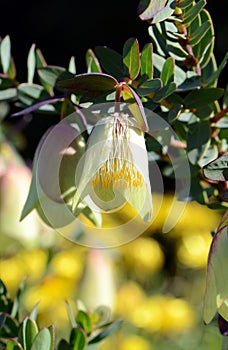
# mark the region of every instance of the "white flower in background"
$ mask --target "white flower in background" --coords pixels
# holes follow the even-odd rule
[[[86,151],[83,160],[79,163],[76,174],[76,183],[77,191],[74,197],[73,204],[73,211],[77,212],[77,207],[81,201],[86,200],[91,207],[91,203],[100,209],[106,211],[110,211],[119,208],[127,202],[137,211],[143,220],[147,222],[151,220],[152,210],[152,205],[151,192],[148,169],[148,158],[143,131],[138,128],[133,119],[122,113],[115,113],[113,116],[104,118],[97,123],[93,129],[89,138]]]

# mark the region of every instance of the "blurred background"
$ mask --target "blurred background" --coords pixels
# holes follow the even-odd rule
[[[119,248],[103,250],[97,250],[79,246],[71,243],[43,224],[34,211],[19,224],[20,214],[27,195],[31,178],[31,165],[35,149],[42,135],[49,125],[58,122],[54,117],[32,118],[20,127],[20,121],[11,121],[9,127],[17,126],[13,136],[14,146],[6,141],[2,143],[0,153],[0,255],[0,275],[13,297],[22,279],[26,278],[26,290],[23,296],[24,312],[29,311],[39,301],[38,321],[41,327],[53,323],[57,326],[57,337],[68,336],[69,323],[65,301],[69,301],[76,311],[76,300],[81,300],[87,307],[92,309],[101,304],[110,306],[114,317],[120,317],[125,320],[119,332],[105,341],[99,350],[152,350],[157,349],[182,350],[214,350],[220,341],[216,323],[204,326],[202,319],[202,308],[205,284],[206,263],[212,235],[220,221],[221,213],[194,203],[188,203],[183,215],[173,230],[166,234],[161,233],[162,227],[166,219],[172,200],[172,194],[165,195],[162,201],[162,207],[156,219],[143,235],[134,241]],[[28,52],[33,42],[41,49],[48,63],[54,65],[67,66],[71,55],[75,56],[78,74],[85,72],[85,53],[88,48],[93,48],[97,45],[106,45],[120,52],[125,41],[130,37],[137,37],[141,47],[148,42],[147,27],[137,16],[137,1],[117,1],[113,2],[97,1],[48,1],[30,2],[21,0],[4,2],[1,6],[2,13],[0,25],[0,36],[10,35],[12,46],[12,53],[16,63],[19,82],[26,78],[26,62]],[[213,18],[215,30],[215,53],[218,63],[222,60],[227,48],[226,37],[228,24],[224,1],[218,2],[208,0],[207,8]],[[224,87],[227,70],[224,71],[219,85]],[[118,213],[118,217],[132,215],[128,207],[125,212]],[[161,200],[155,196],[153,200],[155,205]]]

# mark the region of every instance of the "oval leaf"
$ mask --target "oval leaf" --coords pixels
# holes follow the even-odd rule
[[[152,43],[147,43],[143,48],[141,54],[141,76],[145,76],[147,80],[148,79],[152,79],[153,77],[153,58],[152,60],[153,48]]]
[[[31,350],[51,350],[51,336],[49,331],[47,328],[43,328],[37,335],[32,345]]]
[[[148,20],[152,18],[156,15],[163,10],[167,2],[167,0],[149,0],[151,1],[145,0],[141,0],[138,7],[138,13],[141,20]]]
[[[77,75],[74,78],[61,80],[57,82],[57,87],[69,92],[75,93],[75,94],[84,96],[88,98],[98,96],[102,94],[107,94],[115,90],[115,87],[118,82],[115,78],[107,74],[101,73],[87,73],[83,74]]]
[[[140,70],[140,66],[139,47],[138,40],[133,38],[129,38],[125,43],[123,49],[123,62],[125,66],[125,68],[127,72],[128,77],[133,80],[138,76]]]
[[[73,328],[71,332],[70,339],[71,350],[84,350],[86,346],[86,340],[85,336],[82,331],[78,328]]]
[[[187,137],[187,147],[188,155],[189,159],[192,164],[197,164],[203,157],[210,144],[211,131],[210,130],[210,125],[208,121],[205,121],[201,122],[194,122],[196,123],[190,125],[189,127],[189,131]]]
[[[220,88],[205,88],[203,89],[197,89],[190,92],[185,98],[183,102],[186,108],[189,109],[201,107],[205,105],[209,104],[223,96],[224,90]]]
[[[95,48],[95,53],[101,65],[106,72],[114,77],[119,80],[120,79],[124,76],[124,72],[122,56],[117,52],[107,47],[106,47],[99,46]]]

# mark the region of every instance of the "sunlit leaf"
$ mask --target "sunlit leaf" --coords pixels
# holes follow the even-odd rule
[[[141,63],[141,76],[145,76],[147,80],[148,79],[152,79],[153,77],[153,63],[152,56],[153,50],[152,43],[147,43],[143,48],[141,52],[141,57],[140,55]]]
[[[86,61],[88,73],[95,72],[102,72],[99,62],[94,52],[90,49],[88,49],[86,53]]]
[[[155,23],[163,20],[167,18],[173,13],[175,6],[175,2],[172,0],[141,0],[138,7],[138,13],[141,20],[149,20],[153,18],[153,23]]]
[[[175,63],[173,57],[169,57],[165,62],[162,69],[161,75],[161,79],[164,86],[165,86],[170,83],[174,80],[174,69]]]
[[[35,48],[35,44],[32,44],[31,48],[30,48],[27,60],[27,63],[28,75],[27,79],[28,83],[32,84],[35,72],[36,65]]]
[[[199,0],[196,4],[185,12],[184,17],[183,23],[187,26],[188,25],[192,22],[195,20],[193,19],[195,19],[206,4],[206,0]]]
[[[87,334],[89,335],[91,333],[92,329],[91,321],[87,313],[81,310],[79,310],[76,318],[76,321],[86,333]]]
[[[224,154],[226,155],[221,156],[213,161],[204,168],[204,175],[208,178],[212,180],[221,181],[228,181],[228,154]]]
[[[123,49],[123,62],[125,66],[125,68],[130,79],[134,80],[138,75],[140,70],[140,64],[139,47],[138,40],[133,38],[129,38],[125,43]]]
[[[84,333],[78,328],[73,328],[71,332],[70,339],[71,350],[84,350],[86,346],[86,339]]]
[[[9,101],[15,99],[17,96],[17,89],[15,88],[11,88],[4,90],[0,90],[0,101]]]
[[[0,50],[1,62],[2,64],[3,72],[7,74],[9,66],[10,66],[11,50],[11,43],[9,35],[8,35],[4,37],[5,38],[1,41]]]
[[[57,80],[60,79],[71,78],[72,76],[73,75],[68,72],[67,72],[65,68],[56,66],[47,66],[43,67],[40,67],[38,70],[38,74],[39,76],[44,82],[52,87],[54,87],[56,83]]]
[[[36,336],[33,343],[31,347],[31,350],[51,350],[51,336],[49,331],[47,328],[43,328]]]
[[[128,107],[138,123],[139,127],[144,131],[148,130],[148,126],[147,119],[145,113],[144,108],[141,101],[139,97],[136,93],[129,85],[126,84],[122,86],[122,95],[125,102],[129,103]]]
[[[76,66],[75,57],[73,56],[71,56],[68,69],[69,73],[74,74],[76,74]]]

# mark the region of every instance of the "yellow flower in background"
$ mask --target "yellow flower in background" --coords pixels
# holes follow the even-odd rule
[[[158,242],[152,238],[144,237],[140,237],[119,249],[123,256],[124,261],[135,273],[140,279],[148,278],[148,275],[150,275],[161,270],[163,266],[165,257],[163,252]]]
[[[50,268],[56,275],[64,277],[73,279],[77,281],[81,278],[83,271],[83,267],[85,260],[85,249],[79,247],[75,247],[70,249],[66,249],[56,253],[53,257],[50,264]]]
[[[141,337],[134,335],[126,337],[119,345],[119,350],[152,350],[153,348],[146,340]]]
[[[162,295],[158,295],[147,298],[141,305],[134,308],[131,314],[131,322],[138,327],[143,328],[148,331],[154,333],[158,333],[168,335],[182,333],[188,330],[195,325],[195,314],[189,303],[185,300],[180,298],[175,298],[171,296]]]
[[[207,264],[208,255],[212,239],[212,235],[208,232],[197,232],[192,232],[182,236],[178,247],[177,256],[180,263],[188,267],[193,268],[205,268]]]
[[[124,283],[117,292],[116,295],[115,311],[126,319],[130,320],[131,319],[131,315],[134,309],[138,307],[145,301],[146,297],[144,292],[141,286],[138,284],[132,281]]]
[[[79,204],[88,196],[93,203],[99,208],[104,211],[109,211],[120,207],[127,202],[136,210],[144,221],[147,222],[151,220],[152,210],[151,190],[150,185],[148,169],[148,158],[145,144],[144,133],[132,123],[132,119],[122,113],[114,113],[113,116],[104,118],[96,124],[89,137],[87,150],[85,155],[84,162],[78,165],[76,180],[78,179],[77,190],[73,202],[73,211],[76,211]]]
[[[47,261],[48,257],[47,251],[40,249],[28,251],[20,251],[15,255],[9,258],[5,258],[0,261],[0,267],[1,277],[4,282],[9,290],[9,292],[14,295],[21,281],[26,278],[27,283],[35,282],[41,278],[45,274]]]

